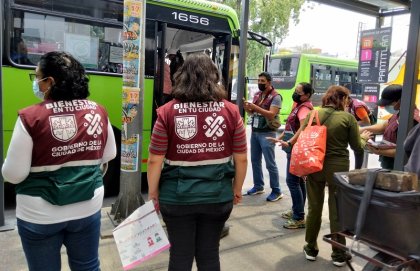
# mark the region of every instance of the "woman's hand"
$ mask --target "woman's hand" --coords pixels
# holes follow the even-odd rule
[[[288,147],[289,145],[290,144],[286,141],[283,141],[281,138],[283,137],[281,136],[277,138],[270,137],[266,137],[267,140],[275,144],[278,143],[279,143],[281,147]]]
[[[159,196],[159,192],[157,191],[152,191],[149,189],[148,195],[148,199],[153,201],[154,206],[157,213],[159,214],[160,212],[159,202],[158,200]]]
[[[270,137],[266,137],[267,140],[273,143],[279,143],[281,140],[278,138]]]
[[[376,155],[380,155],[380,149],[377,148],[371,145],[367,144],[366,147],[368,149],[369,153],[376,154]]]
[[[235,188],[233,192],[234,192],[233,202],[235,205],[241,202],[242,200],[242,190],[240,189],[237,191]]]
[[[367,141],[373,137],[373,133],[372,133],[367,130],[363,130],[360,135],[361,138],[365,141]]]

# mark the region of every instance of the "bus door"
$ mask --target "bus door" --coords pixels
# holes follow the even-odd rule
[[[222,33],[213,33],[203,32],[191,29],[184,28],[171,24],[153,20],[154,24],[150,23],[145,26],[149,28],[150,34],[154,30],[155,43],[148,43],[146,38],[146,51],[149,53],[148,46],[154,46],[153,58],[146,55],[146,59],[155,63],[154,75],[153,100],[153,116],[152,127],[156,117],[156,109],[164,104],[164,89],[167,88],[168,80],[167,73],[169,70],[171,77],[171,87],[173,87],[173,75],[179,66],[176,62],[182,62],[188,55],[198,53],[205,53],[210,56],[217,66],[222,77],[222,82],[228,91],[230,96],[230,92],[232,80],[229,71],[229,65],[232,39],[230,34]],[[174,58],[169,55],[175,53],[176,57]]]
[[[322,97],[330,86],[334,84],[333,69],[331,65],[319,64],[311,64],[311,83],[314,89],[314,93],[311,99],[314,106],[320,106],[322,103]]]
[[[232,76],[229,76],[229,69],[231,50],[231,44],[232,40],[231,35],[225,35],[214,39],[213,44],[213,51],[212,58],[213,62],[217,65],[219,71],[221,71],[222,83],[228,92],[228,99],[231,100],[236,101],[236,93],[232,93]]]

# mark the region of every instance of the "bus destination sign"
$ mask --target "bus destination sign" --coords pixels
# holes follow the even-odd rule
[[[155,5],[148,5],[146,11],[147,15],[145,16],[149,19],[165,22],[172,24],[181,25],[190,28],[194,28],[202,30],[211,30],[211,32],[232,33],[227,19],[222,18],[188,11],[161,6]]]

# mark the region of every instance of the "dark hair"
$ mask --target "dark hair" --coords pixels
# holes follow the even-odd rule
[[[349,97],[350,93],[348,89],[344,87],[335,85],[333,85],[328,88],[326,92],[322,98],[322,105],[323,107],[327,105],[332,106],[337,110],[344,110],[344,108],[343,101],[347,98]]]
[[[262,76],[266,78],[267,80],[267,81],[271,82],[272,81],[272,77],[270,73],[268,72],[263,72],[258,75],[260,77]]]
[[[48,95],[48,99],[57,100],[63,100],[84,99],[89,96],[88,84],[89,80],[81,63],[68,53],[54,51],[45,54],[41,57],[38,65],[43,77],[52,77],[54,80],[54,85],[52,85]]]
[[[314,92],[314,90],[311,84],[306,82],[302,82],[297,85],[301,85],[304,93],[306,94],[310,94],[309,97],[311,97]]]
[[[226,92],[223,86],[219,84],[220,78],[219,72],[216,66],[212,61],[210,57],[204,54],[193,54],[188,56],[183,64],[174,75],[175,86],[172,93],[173,97],[183,102],[198,101],[196,102],[213,101],[219,101],[224,98],[226,98]]]

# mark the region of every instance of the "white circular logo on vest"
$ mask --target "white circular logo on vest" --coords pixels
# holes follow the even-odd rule
[[[102,133],[103,129],[102,128],[103,124],[101,121],[101,116],[98,114],[94,114],[94,111],[91,111],[92,114],[87,113],[84,117],[88,122],[89,123],[84,123],[84,126],[88,126],[87,131],[87,133],[95,138]]]
[[[72,115],[65,115],[51,116],[49,117],[50,125],[53,137],[60,141],[65,142],[69,141],[70,140],[76,135],[77,131],[76,119],[74,114],[70,114]]]
[[[175,131],[178,137],[183,140],[188,140],[194,137],[197,133],[197,117],[195,116],[176,116],[175,119]]]
[[[213,137],[211,138],[216,141],[217,137],[220,137],[224,135],[222,128],[226,129],[226,124],[224,124],[224,120],[223,116],[218,116],[214,113],[213,112],[213,117],[209,116],[204,121],[208,124],[203,126],[204,129],[207,129],[205,133],[206,137]]]

